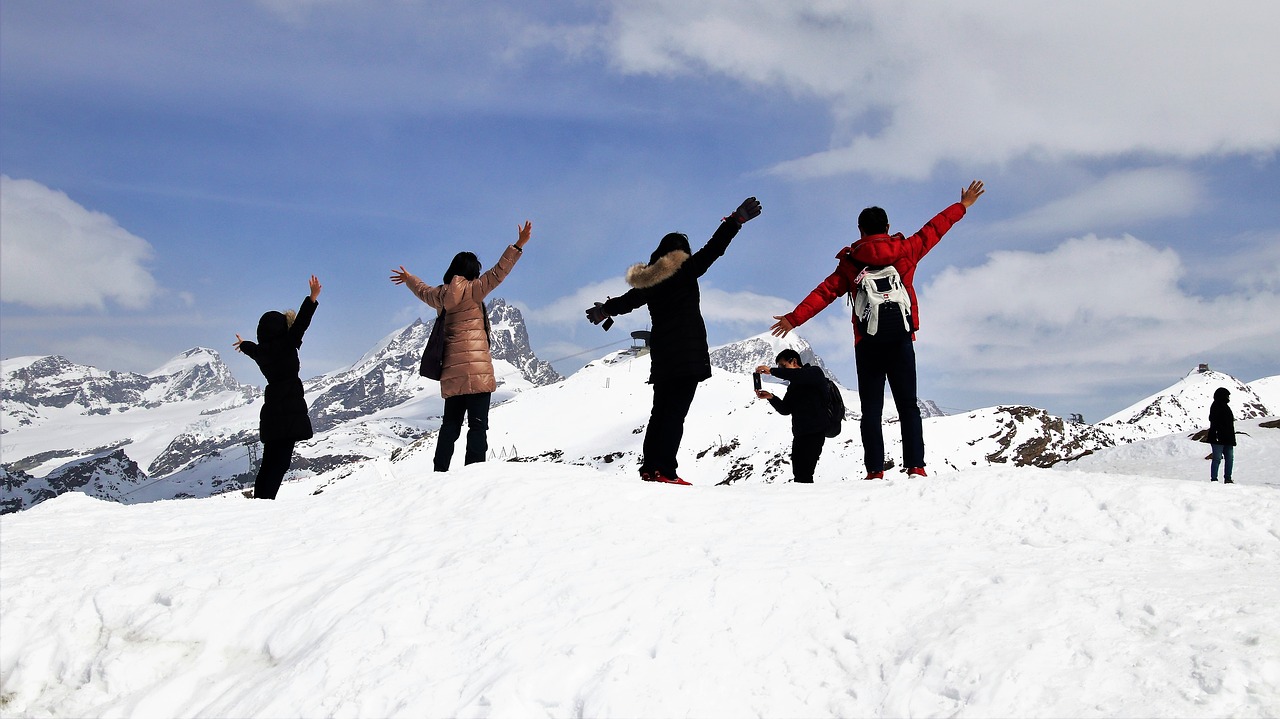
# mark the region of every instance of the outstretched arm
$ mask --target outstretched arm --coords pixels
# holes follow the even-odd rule
[[[321,285],[315,275],[311,275],[309,282],[310,293],[308,297],[304,298],[292,324],[288,330],[291,339],[295,346],[300,346],[304,335],[309,326],[317,306],[316,300],[321,290]]]
[[[760,215],[762,208],[756,197],[749,197],[741,203],[737,209],[723,220],[710,240],[685,263],[694,273],[696,277],[702,276],[714,261],[724,254],[730,242],[745,223]]]
[[[772,335],[783,338],[792,330],[810,319],[828,306],[837,299],[850,291],[849,281],[842,270],[843,260],[840,266],[808,295],[792,312],[779,316],[772,316],[777,321],[770,328]]]

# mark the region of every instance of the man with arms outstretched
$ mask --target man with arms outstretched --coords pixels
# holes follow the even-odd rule
[[[913,236],[890,235],[887,213],[878,207],[865,208],[857,220],[861,239],[837,253],[837,268],[789,314],[773,317],[777,321],[771,328],[773,335],[781,337],[808,320],[841,296],[855,294],[869,279],[867,274],[890,275],[873,287],[883,289],[884,304],[870,303],[876,310],[875,318],[855,316],[854,327],[856,364],[862,416],[860,425],[867,479],[879,479],[884,477],[884,444],[881,423],[886,379],[889,384],[900,420],[903,445],[903,464],[909,475],[926,476],[922,424],[917,403],[916,363],[913,342],[920,325],[917,299],[913,284],[916,266],[984,192],[983,182],[975,180],[962,192],[960,201],[946,208]],[[860,296],[858,309],[868,306]],[[894,296],[902,298],[900,302],[891,301]]]

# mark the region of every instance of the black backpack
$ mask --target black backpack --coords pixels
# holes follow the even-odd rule
[[[833,381],[827,377],[826,382],[826,393],[827,427],[824,435],[830,439],[840,435],[842,422],[845,416],[845,406],[842,395]]]

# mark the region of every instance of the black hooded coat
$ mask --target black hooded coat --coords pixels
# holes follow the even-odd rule
[[[687,237],[677,234],[666,235],[647,263],[633,265],[626,273],[626,280],[633,288],[623,295],[603,302],[603,309],[610,316],[626,314],[644,305],[648,305],[652,326],[650,338],[651,364],[650,382],[678,379],[704,380],[712,376],[706,327],[700,309],[700,293],[698,280],[723,253],[742,226],[731,216],[725,219],[704,247],[691,255]]]
[[[1235,446],[1236,442],[1234,424],[1234,416],[1229,406],[1229,390],[1220,387],[1215,393],[1214,400],[1211,405],[1209,415],[1210,426],[1207,441],[1212,444]]]
[[[305,297],[292,324],[289,325],[284,314],[274,311],[265,313],[260,319],[257,330],[257,342],[241,341],[240,350],[255,361],[267,381],[263,407],[260,413],[260,435],[263,443],[286,441],[295,442],[310,439],[313,433],[300,376],[300,366],[298,350],[318,304],[309,297]]]

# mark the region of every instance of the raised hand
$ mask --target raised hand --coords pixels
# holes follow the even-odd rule
[[[236,336],[236,340],[233,344],[234,349],[238,352],[242,352],[241,345],[243,340],[237,332]]]
[[[788,319],[784,316],[773,316],[774,320],[779,320],[770,328],[773,336],[780,337],[784,337],[795,328]]]
[[[309,284],[310,294],[310,298],[312,302],[316,301],[321,291],[322,287],[317,277],[314,274],[310,276]]]
[[[960,201],[966,208],[970,208],[985,191],[983,182],[979,180],[973,180],[967,189],[962,190],[962,195]]]
[[[401,264],[398,270],[393,270],[389,278],[394,284],[401,285],[406,283],[411,275]]]
[[[744,224],[750,220],[760,215],[762,210],[761,203],[754,197],[749,197],[741,203],[741,204],[733,214],[740,224]]]
[[[528,242],[531,236],[531,222],[526,220],[523,226],[518,225],[518,239],[515,245],[518,248],[523,249],[524,245]]]

